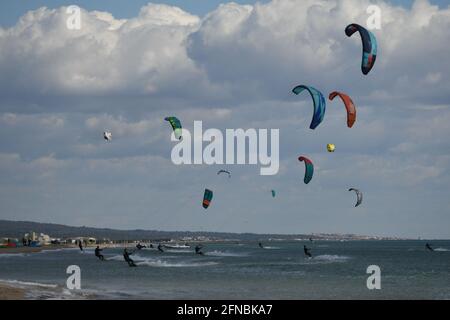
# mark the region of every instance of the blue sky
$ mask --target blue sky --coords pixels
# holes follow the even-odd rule
[[[350,23],[366,24],[369,1],[307,1],[279,0],[256,6],[229,3],[217,9],[218,2],[201,0],[152,4],[136,1],[94,1],[78,2],[83,9],[81,30],[67,29],[67,13],[59,6],[77,3],[61,1],[2,1],[0,7],[0,34],[0,219],[25,220],[101,227],[279,233],[329,232],[431,238],[450,238],[450,140],[450,65],[444,63],[450,54],[450,10],[443,1],[438,8],[425,0],[419,0],[402,7],[381,1],[381,29],[373,31],[378,41],[378,56],[374,67],[367,77],[361,74],[361,42],[359,36],[345,37],[344,28]],[[170,128],[163,118],[175,114],[187,129],[192,129],[194,121],[202,119],[204,128],[274,128],[280,130],[280,172],[274,176],[259,176],[259,166],[175,166],[171,160]],[[290,91],[297,84],[311,85],[327,95],[336,90],[349,94],[357,107],[357,121],[351,129],[347,128],[345,108],[338,100],[328,101],[325,119],[316,130],[308,129],[313,107],[307,95],[294,96]],[[297,160],[299,155],[309,156],[315,164],[315,174],[308,186],[303,183],[304,165]],[[204,188],[214,189],[214,201],[207,211],[201,207]],[[349,187],[356,187],[364,193],[364,204],[354,209],[355,196]],[[232,178],[223,180],[216,172],[224,167],[232,172]],[[113,140],[107,144],[103,139],[104,130],[112,131]],[[337,145],[334,153],[326,153],[327,142]],[[271,198],[271,189],[277,190],[277,198]],[[35,9],[44,5],[51,9]]]
[[[26,11],[33,10],[43,6],[50,8],[54,8],[71,5],[78,5],[89,10],[99,10],[111,12],[117,18],[129,18],[137,15],[141,7],[149,2],[166,4],[179,7],[186,11],[197,15],[202,16],[218,7],[222,3],[227,2],[223,0],[164,0],[158,1],[136,0],[110,0],[106,1],[100,0],[82,0],[80,1],[74,0],[5,0],[0,2],[0,25],[6,27],[14,25],[18,18],[23,15]],[[269,0],[235,0],[234,2],[241,4],[267,3]],[[413,1],[407,0],[391,0],[390,2],[396,5],[400,5],[409,8]],[[432,0],[430,2],[444,8],[449,5],[450,1],[446,0]]]

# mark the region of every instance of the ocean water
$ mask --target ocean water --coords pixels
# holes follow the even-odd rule
[[[63,249],[31,254],[0,254],[0,282],[26,288],[30,299],[84,299],[88,298],[107,299],[450,299],[450,241],[432,241],[435,252],[425,250],[425,241],[316,241],[312,242],[292,241],[272,241],[263,243],[266,248],[260,249],[257,243],[213,243],[204,245],[205,256],[194,255],[193,249],[175,248],[162,253],[151,249],[143,249],[131,256],[139,267],[130,268],[123,259],[120,248],[105,249],[103,253],[108,261],[99,261],[94,255],[93,249],[88,249],[83,253],[76,249]],[[78,265],[81,269],[81,290],[66,290],[66,268],[70,265]],[[381,270],[381,290],[369,290],[365,284],[370,275],[366,273],[368,265],[378,265]],[[304,244],[311,248],[312,259],[304,258],[303,249]]]

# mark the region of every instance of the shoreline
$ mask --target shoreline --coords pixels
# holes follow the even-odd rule
[[[0,300],[25,300],[26,291],[25,289],[16,287],[2,283],[0,283]]]
[[[19,254],[38,253],[44,251],[48,251],[66,249],[79,249],[78,245],[45,245],[47,246],[35,247],[22,247],[24,246],[16,247],[0,248],[0,255],[3,254]],[[99,247],[106,248],[116,247],[115,245],[107,244],[103,244]],[[87,249],[92,249],[96,247],[98,245],[88,245],[90,246],[85,246],[82,248]]]
[[[33,253],[37,253],[46,250],[54,250],[70,248],[76,248],[76,246],[68,245],[48,245],[50,246],[34,247],[16,247],[4,248],[0,248],[0,254],[14,254]]]
[[[39,247],[25,247],[21,246],[17,247],[6,247],[0,248],[0,255],[5,254],[19,254],[38,253],[44,251],[67,249],[78,249],[78,245],[72,244],[65,244],[63,245],[47,245]],[[171,245],[182,244],[188,241],[192,248],[193,247],[192,243],[239,243],[256,242],[256,240],[249,241],[237,239],[229,239],[213,240],[210,239],[206,240],[195,240],[197,241],[176,240],[161,242],[153,242],[153,244],[158,243],[169,246]],[[346,240],[342,239],[338,240],[334,239],[313,239],[314,241],[333,242],[362,241],[426,241],[423,239],[419,240],[415,239],[351,239]],[[102,248],[117,248],[134,247],[134,244],[130,243],[117,243],[111,244],[107,243],[98,245]],[[290,240],[273,238],[271,239],[265,239],[259,241],[272,242],[282,242],[286,241],[291,242],[296,242],[309,241],[309,239],[288,239]],[[85,249],[90,249],[95,248],[97,244],[89,245],[84,246]],[[441,240],[445,242],[449,240]],[[148,242],[140,242],[144,244]],[[440,239],[435,241],[441,241]]]

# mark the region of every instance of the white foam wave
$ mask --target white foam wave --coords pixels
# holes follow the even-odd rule
[[[440,248],[435,248],[434,251],[446,252],[450,251],[449,249],[438,247]]]
[[[117,255],[113,256],[104,258],[107,260],[121,261],[125,260],[124,259],[122,255]]]
[[[219,263],[215,262],[170,262],[164,261],[157,259],[158,260],[153,260],[147,259],[149,260],[135,263],[139,266],[161,267],[196,267],[209,266],[216,265]]]
[[[0,283],[2,283],[17,286],[35,287],[48,288],[57,288],[57,285],[53,284],[46,284],[35,282],[28,282],[16,280],[0,280]]]
[[[320,256],[313,257],[313,260],[325,261],[332,262],[342,262],[346,261],[350,259],[351,258],[347,256],[333,255],[318,255]]]
[[[165,252],[174,253],[189,253],[192,251],[190,250],[183,250],[177,249],[179,250],[175,249],[167,249],[169,250],[165,250]]]
[[[60,252],[66,249],[45,249],[39,252],[36,252],[40,254],[51,253],[56,252]]]
[[[231,252],[214,250],[214,251],[205,252],[204,255],[210,256],[227,257],[241,257],[249,255],[246,253],[235,253]]]
[[[180,248],[184,248],[186,249],[190,248],[190,246],[182,245],[164,245],[164,247],[174,249]]]

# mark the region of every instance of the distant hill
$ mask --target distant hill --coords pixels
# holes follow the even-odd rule
[[[76,227],[57,224],[32,222],[26,221],[18,221],[0,220],[0,237],[20,238],[26,233],[32,231],[47,234],[54,238],[87,237],[94,237],[98,239],[123,240],[153,240],[180,239],[186,237],[206,237],[210,239],[234,239],[244,241],[250,241],[276,239],[284,240],[303,239],[308,239],[311,237],[314,239],[334,239],[338,240],[345,239],[349,240],[360,239],[376,239],[371,237],[348,235],[324,234],[307,235],[301,234],[290,235],[270,234],[238,233],[202,232],[174,231],[138,230],[119,230],[103,228],[81,227]]]

